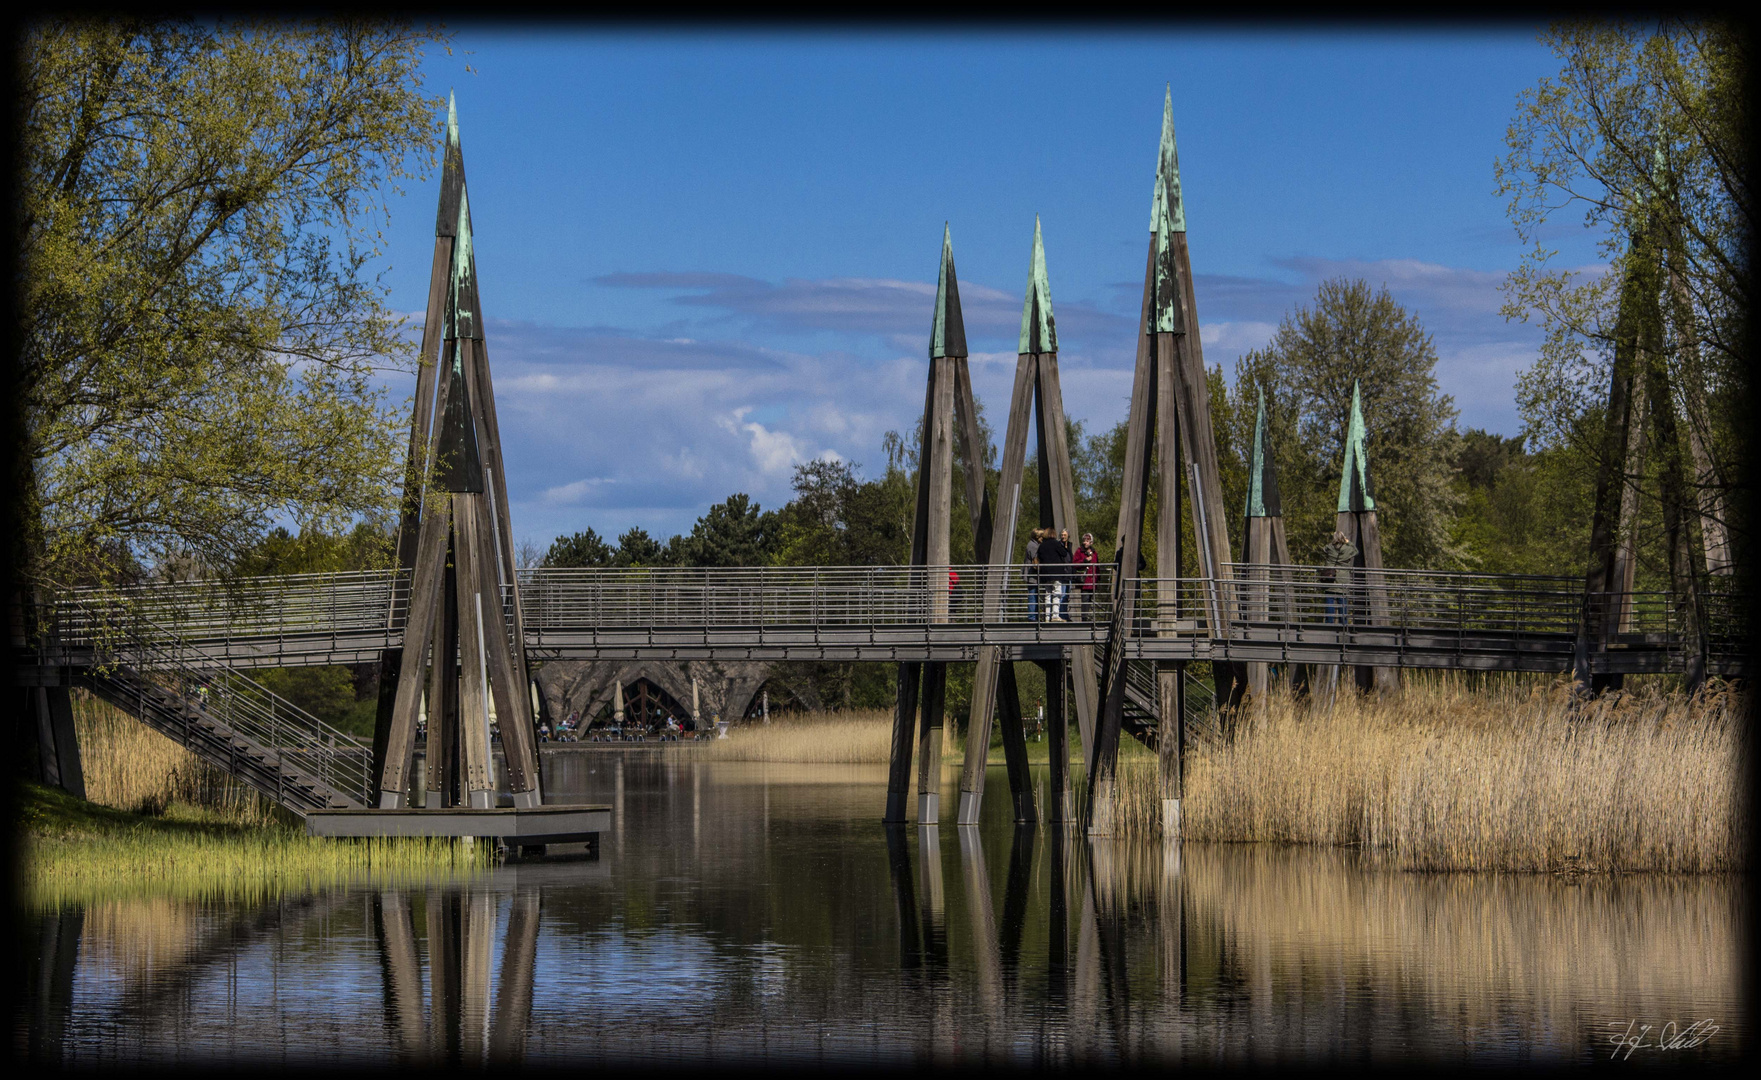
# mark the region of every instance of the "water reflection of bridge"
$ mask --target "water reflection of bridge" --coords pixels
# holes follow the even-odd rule
[[[219,1056],[477,1065],[594,1055],[600,1060],[799,1060],[802,1054],[840,1060],[1063,1065],[1302,1056],[1313,1048],[1496,1059],[1586,1060],[1606,1053],[1602,1023],[1611,1016],[1715,1017],[1725,1034],[1708,1049],[1729,1054],[1738,1039],[1738,882],[1728,878],[1564,880],[1551,876],[1409,874],[1350,852],[1088,841],[1054,828],[894,828],[857,849],[850,864],[812,871],[779,890],[750,855],[775,843],[752,835],[743,859],[712,861],[678,890],[654,892],[660,880],[679,881],[666,861],[611,869],[583,863],[509,867],[473,880],[415,888],[358,888],[237,906],[202,904],[175,949],[139,949],[114,901],[48,914],[39,925],[27,993],[34,1061],[76,1065],[159,1057],[191,1064]],[[645,859],[665,846],[657,833],[634,846]],[[836,904],[849,919],[831,924],[815,903]],[[777,856],[796,865],[807,849],[792,845]],[[338,1016],[338,999],[372,1004]]]

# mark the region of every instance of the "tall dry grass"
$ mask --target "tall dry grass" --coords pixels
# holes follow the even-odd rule
[[[717,760],[850,764],[888,763],[890,756],[893,719],[892,710],[871,709],[817,714],[775,714],[769,724],[750,723],[730,729],[728,739],[711,741],[700,751]],[[948,757],[945,742],[944,761]]]
[[[157,815],[176,803],[208,810],[229,822],[244,825],[265,825],[288,822],[288,815],[276,805],[180,745],[118,709],[82,690],[73,692],[73,710],[88,800],[117,809]]]
[[[1568,684],[1505,683],[1471,691],[1458,676],[1417,679],[1384,700],[1346,693],[1331,707],[1276,695],[1246,714],[1231,740],[1189,750],[1183,816],[1187,839],[1359,846],[1392,851],[1407,868],[1441,870],[1729,871],[1743,868],[1746,830],[1740,789],[1742,701],[1727,687],[1692,698],[1650,690],[1575,702]],[[1121,831],[1141,836],[1159,833],[1160,809],[1154,765],[1121,763]]]

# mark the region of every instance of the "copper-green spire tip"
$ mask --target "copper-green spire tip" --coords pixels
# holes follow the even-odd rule
[[[1154,287],[1151,331],[1158,333],[1185,333],[1182,299],[1179,275],[1172,242],[1172,227],[1164,204],[1159,206],[1157,227],[1154,231],[1155,251],[1153,267]]]
[[[478,310],[478,289],[474,259],[474,245],[467,193],[461,188],[455,227],[450,289],[445,337],[483,340],[480,314]]]
[[[1158,157],[1157,175],[1153,194],[1150,230],[1154,232],[1163,213],[1167,214],[1172,232],[1186,232],[1171,101],[1171,83],[1165,92],[1164,113]]]
[[[1365,427],[1361,404],[1361,384],[1354,380],[1353,395],[1345,443],[1345,449],[1337,511],[1342,513],[1373,511],[1377,508],[1371,492],[1367,456]]]
[[[946,357],[964,357],[968,355],[951,244],[951,232],[946,222],[944,228],[944,239],[929,354],[931,359]]]
[[[1264,392],[1262,387],[1258,392],[1258,408],[1250,457],[1245,515],[1249,518],[1281,517],[1281,499],[1277,483],[1274,463],[1268,438]]]
[[[1036,214],[1035,227],[1027,293],[1024,303],[1018,352],[1022,354],[1055,353],[1058,349],[1054,316],[1050,297],[1040,220]]]
[[[459,203],[464,185],[464,175],[455,96],[449,91],[447,124],[436,235],[442,237],[456,235]]]

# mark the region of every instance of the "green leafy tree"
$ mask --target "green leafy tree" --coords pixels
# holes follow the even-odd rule
[[[544,567],[572,568],[606,567],[613,565],[616,552],[592,528],[555,539],[541,561]]]
[[[668,548],[661,544],[640,527],[634,527],[619,536],[618,547],[613,557],[611,565],[619,567],[651,567],[672,565],[674,560],[670,556]]]
[[[1245,354],[1238,362],[1233,406],[1222,415],[1239,459],[1250,445],[1258,388],[1265,391],[1292,559],[1312,559],[1333,527],[1340,471],[1354,383],[1361,382],[1370,468],[1386,563],[1393,567],[1440,568],[1461,565],[1461,552],[1452,544],[1450,530],[1458,497],[1452,481],[1457,438],[1452,398],[1439,393],[1433,371],[1438,360],[1431,339],[1416,318],[1396,303],[1386,289],[1374,292],[1366,282],[1335,279],[1320,284],[1313,307],[1300,307],[1283,319],[1268,347]]]
[[[60,580],[112,577],[122,549],[146,561],[180,551],[214,568],[228,565],[278,514],[331,530],[357,514],[387,514],[396,498],[401,421],[372,384],[375,369],[408,361],[412,351],[370,270],[382,242],[376,226],[398,181],[433,165],[439,100],[423,96],[419,62],[437,32],[366,21],[286,24],[238,20],[153,22],[48,18],[29,25],[19,44],[18,201],[14,208],[20,320],[18,388],[24,420],[27,571]]]
[[[767,514],[744,493],[735,493],[722,503],[712,506],[694,525],[690,534],[675,540],[675,561],[680,565],[704,567],[766,566],[774,561],[771,548],[774,514]]]
[[[1520,94],[1495,177],[1517,232],[1531,250],[1505,283],[1507,318],[1538,321],[1546,333],[1540,357],[1518,380],[1518,401],[1531,448],[1566,453],[1587,485],[1604,469],[1626,473],[1627,462],[1609,460],[1605,412],[1616,352],[1638,350],[1667,382],[1679,420],[1677,445],[1651,447],[1651,458],[1673,479],[1685,477],[1704,538],[1748,544],[1747,530],[1736,518],[1752,406],[1747,395],[1748,321],[1753,299],[1751,251],[1755,210],[1749,171],[1749,94],[1745,92],[1752,44],[1745,28],[1722,21],[1670,18],[1647,22],[1587,21],[1554,24],[1541,37],[1561,61],[1559,74]],[[1571,213],[1595,237],[1605,270],[1578,271],[1562,266],[1547,242],[1562,213]],[[1660,499],[1658,468],[1648,477],[1628,476],[1641,492],[1641,506]]]

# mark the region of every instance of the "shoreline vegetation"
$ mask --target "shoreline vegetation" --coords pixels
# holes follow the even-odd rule
[[[1693,698],[1652,686],[1577,702],[1565,681],[1502,677],[1474,685],[1459,675],[1408,675],[1401,690],[1385,698],[1343,692],[1332,708],[1279,693],[1244,709],[1228,739],[1187,746],[1183,821],[1186,840],[1361,849],[1412,871],[1727,873],[1744,870],[1747,830],[1741,794],[1743,698],[1722,685]],[[24,899],[34,906],[147,894],[244,897],[348,881],[414,881],[474,874],[490,863],[489,847],[445,840],[337,841],[306,837],[295,818],[168,739],[89,695],[75,694],[75,712],[90,802],[30,783],[20,789]],[[701,760],[885,765],[890,753],[892,710],[870,709],[828,714],[779,715],[771,724],[736,727],[728,739],[682,749]],[[1120,746],[1116,837],[1125,841],[1159,841],[1161,812],[1156,756],[1131,739]],[[944,729],[944,778],[958,770],[964,743],[952,726]],[[1043,765],[1048,743],[1029,741],[1029,760]],[[1001,764],[1001,747],[993,743],[990,762]]]
[[[1186,840],[1357,848],[1382,853],[1403,869],[1436,871],[1589,872],[1731,872],[1745,869],[1746,834],[1742,795],[1741,696],[1721,685],[1693,698],[1652,687],[1577,702],[1565,680],[1499,677],[1475,686],[1459,675],[1407,675],[1403,688],[1385,699],[1343,692],[1331,708],[1280,693],[1244,710],[1231,737],[1216,744],[1187,746],[1183,822]],[[747,727],[697,752],[713,760],[885,764],[890,750],[891,710],[863,710],[839,714],[779,718],[767,727]],[[1127,840],[1159,839],[1162,827],[1156,756],[1128,737],[1120,743],[1117,836]],[[964,743],[947,728],[943,769],[958,770]],[[1030,761],[1046,761],[1046,742],[1028,742]],[[1002,750],[994,743],[988,761],[999,765]],[[1079,741],[1072,730],[1072,757],[1079,757]]]
[[[39,784],[22,783],[18,791],[22,901],[37,909],[147,895],[194,899],[255,899],[281,892],[353,882],[396,884],[462,878],[486,868],[492,847],[421,838],[339,841],[306,836],[297,818],[164,736],[88,694],[73,695],[88,801]]]

